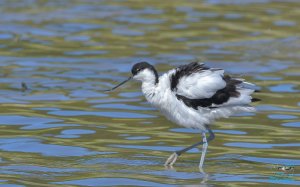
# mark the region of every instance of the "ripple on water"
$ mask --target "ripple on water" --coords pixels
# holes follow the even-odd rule
[[[154,165],[158,165],[161,163],[159,162],[158,162],[153,159],[146,160],[142,160],[136,159],[132,160],[121,158],[95,158],[97,159],[92,159],[84,162],[84,164],[90,165],[99,164],[113,164],[120,165],[137,166]]]
[[[148,186],[153,187],[151,186],[162,187],[176,186],[174,185],[170,185],[162,183],[152,182],[143,180],[126,178],[86,178],[88,179],[75,180],[59,182],[52,182],[55,184],[75,185],[90,186],[121,186],[125,184],[127,185],[125,186]]]
[[[106,99],[90,100],[87,101],[87,103],[115,103],[130,102],[137,102],[141,100],[139,99],[135,99],[137,98],[133,99],[120,99],[108,98]]]
[[[273,180],[270,176],[266,175],[250,174],[225,174],[217,173],[219,174],[214,174],[211,178],[216,181],[223,182],[246,182],[258,184],[258,183],[271,184],[269,183],[278,184],[283,184],[300,185],[300,182],[292,179],[278,178],[274,178]]]
[[[256,109],[259,111],[277,111],[292,112],[300,112],[300,109],[292,109],[285,107],[276,106],[270,105],[260,105],[256,106]]]
[[[115,21],[128,23],[133,24],[143,24],[147,25],[158,24],[165,22],[165,20],[163,19],[147,18],[132,16],[120,16],[113,19],[115,20]]]
[[[6,116],[0,116],[0,125],[17,125],[24,126],[19,129],[30,130],[43,129],[61,127],[68,127],[81,126],[78,124],[70,124],[58,123],[64,121],[62,120],[51,118],[36,117],[18,116],[12,115],[8,115]]]
[[[78,51],[72,51],[64,52],[65,55],[72,55],[77,56],[92,55],[101,55],[109,53],[107,52],[109,51],[101,50],[96,50],[98,51],[94,50],[96,51],[91,50],[87,51],[82,50]]]
[[[40,93],[38,94],[23,95],[22,97],[15,97],[17,96],[12,97],[12,98],[24,100],[29,101],[65,101],[71,99],[63,94],[57,94],[59,93],[55,94],[54,93],[52,94],[42,94]]]
[[[13,38],[14,36],[12,34],[8,33],[0,33],[0,40],[9,40]]]
[[[283,120],[296,119],[299,117],[292,115],[277,114],[271,114],[267,116],[269,117],[267,118],[274,119],[279,119]]]
[[[146,140],[152,138],[149,136],[130,136],[132,137],[128,137],[125,139],[130,140]]]
[[[256,74],[255,79],[260,80],[271,80],[276,81],[284,79],[281,77],[271,76],[267,76],[257,75]]]
[[[48,107],[35,107],[37,108],[32,108],[32,110],[45,111],[53,111],[62,110],[60,108]]]
[[[43,29],[42,29],[34,27],[19,23],[20,24],[5,24],[5,27],[1,27],[0,30],[1,31],[6,32],[13,33],[17,34],[21,36],[25,34],[30,34],[39,36],[43,36],[54,37],[58,35],[58,33],[49,30]]]
[[[91,151],[86,148],[75,146],[58,145],[54,144],[48,144],[42,143],[41,139],[29,138],[21,138],[15,137],[17,138],[1,138],[0,141],[0,149],[4,151],[17,152],[36,153],[41,154],[45,156],[61,157],[78,156],[83,156],[99,154],[107,154],[104,152],[99,152]]]
[[[70,95],[71,97],[84,98],[89,98],[104,97],[108,95],[106,94],[100,93],[95,91],[89,90],[75,90],[71,91]]]
[[[275,26],[286,27],[291,27],[296,25],[297,24],[293,21],[285,20],[276,20],[278,21],[274,21],[273,23]]]
[[[48,113],[52,115],[63,116],[98,116],[114,118],[154,118],[157,116],[151,115],[138,113],[122,112],[112,112],[114,111],[109,112],[105,112],[89,111],[68,110],[67,110],[63,110],[59,111],[53,111]]]
[[[236,0],[206,0],[207,3],[214,4],[221,4],[238,5],[249,4],[256,3],[254,4],[259,3],[263,3],[261,4],[267,3],[270,1],[268,0],[242,0],[244,1]]]
[[[203,178],[203,174],[199,172],[181,172],[173,170],[167,170],[159,171],[150,170],[146,171],[142,171],[141,173],[148,175],[151,174],[149,175],[159,176],[163,176],[174,179],[188,180],[189,179],[196,179],[198,180]],[[196,185],[194,186],[199,186],[197,185]]]
[[[217,54],[220,55],[234,55],[238,53],[236,52],[227,50],[217,49],[211,48],[213,49],[208,49],[203,51],[204,54],[213,55]]]
[[[269,60],[271,61],[264,63],[259,62],[261,61],[243,62],[237,62],[239,63],[233,62],[224,62],[220,64],[221,63],[215,62],[209,62],[209,64],[213,67],[217,67],[225,69],[227,72],[235,74],[240,74],[242,69],[243,74],[265,73],[270,72],[274,72],[286,69],[290,66],[288,65],[293,63],[288,61],[285,62],[273,60]]]
[[[5,183],[10,181],[3,180],[3,182],[0,181],[1,182],[0,187],[26,187],[24,185],[10,184]],[[13,182],[12,181],[12,183],[13,183]]]
[[[256,143],[240,142],[230,142],[232,143],[227,143],[223,144],[226,146],[233,147],[252,148],[261,149],[271,149],[275,147],[300,147],[300,143],[295,143],[279,144],[270,144]]]
[[[19,116],[15,115],[1,115],[0,118],[0,125],[16,125],[25,126],[20,129],[28,129],[26,130],[32,129],[30,130],[38,129],[42,129],[55,127],[64,126],[75,126],[77,125],[69,124],[57,124],[58,122],[62,122],[63,120],[56,119],[52,118],[36,117]]]
[[[293,93],[300,92],[300,90],[296,90],[294,87],[296,86],[292,84],[278,84],[280,85],[272,86],[269,87],[270,91],[275,92],[288,92]]]
[[[69,36],[69,35],[64,38],[66,41],[78,41],[85,42],[90,40],[90,36],[86,35],[73,35]]]
[[[188,25],[186,24],[174,24],[170,27],[173,29],[184,29],[188,28]]]
[[[34,124],[22,127],[21,129],[28,130],[46,129],[51,128],[69,127],[73,127],[80,126],[79,124],[69,124],[57,123],[54,123],[50,124],[44,124],[42,125],[38,124]]]
[[[15,99],[8,98],[0,97],[0,103],[7,103],[22,104],[27,104],[31,102],[23,101],[22,101]]]
[[[142,110],[144,111],[155,110],[154,108],[139,106],[130,105],[126,104],[98,104],[100,105],[95,105],[92,107],[97,108],[101,108],[114,109],[118,109],[133,110]]]
[[[144,95],[140,92],[122,92],[118,95],[120,96],[128,98],[134,98],[139,97]]]
[[[229,19],[239,19],[243,18],[243,15],[238,13],[228,13],[224,15],[224,18]]]
[[[166,146],[144,146],[136,145],[132,145],[126,144],[128,145],[122,145],[113,144],[109,145],[109,146],[113,147],[129,149],[139,149],[144,150],[161,151],[174,152],[175,150],[179,150],[184,148],[186,147]],[[196,148],[190,150],[187,152],[192,153],[199,153],[199,150]]]
[[[45,28],[51,30],[55,30],[59,32],[63,32],[67,34],[68,33],[73,33],[82,31],[86,30],[97,29],[101,28],[102,26],[98,24],[84,23],[78,23],[80,22],[75,23],[65,22],[66,23],[53,24],[49,24],[45,26]]]
[[[43,172],[58,173],[62,173],[75,172],[80,171],[80,169],[72,168],[59,168],[39,166],[31,165],[10,165],[8,166],[0,166],[0,173],[5,173],[6,171],[19,172],[26,172],[24,173],[33,172]]]
[[[93,130],[81,129],[69,129],[61,131],[61,135],[58,135],[54,137],[63,138],[78,138],[81,136],[79,135],[92,134],[96,133],[97,132]]]
[[[145,33],[137,30],[134,30],[126,28],[116,28],[112,30],[112,33],[117,35],[126,36],[143,36],[144,34]]]
[[[291,127],[296,127],[300,128],[300,121],[296,121],[298,122],[293,122],[283,123],[282,126]]]
[[[256,162],[264,163],[268,164],[272,164],[287,165],[300,165],[300,159],[290,159],[276,158],[260,157],[252,157],[246,156],[243,156],[239,157],[239,159],[247,161]]]

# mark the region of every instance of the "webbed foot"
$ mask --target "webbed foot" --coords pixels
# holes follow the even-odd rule
[[[174,163],[175,163],[178,157],[178,155],[175,151],[174,153],[170,155],[168,159],[166,161],[164,165],[165,166],[171,166],[172,167]]]

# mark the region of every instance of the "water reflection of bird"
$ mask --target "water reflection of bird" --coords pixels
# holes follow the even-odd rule
[[[282,171],[287,173],[293,171],[294,171],[294,167],[292,166],[279,166],[276,168],[280,171]]]
[[[199,145],[203,144],[201,157],[199,167],[203,167],[205,156],[209,141],[213,140],[215,136],[210,127],[210,126],[217,118],[228,117],[237,112],[252,112],[256,109],[248,104],[252,102],[260,100],[250,96],[255,90],[253,84],[246,82],[242,79],[232,77],[228,75],[224,75],[224,70],[214,68],[210,68],[204,65],[195,62],[185,65],[180,66],[167,72],[159,77],[155,68],[147,62],[141,62],[136,64],[132,68],[132,76],[118,85],[106,91],[113,90],[131,79],[134,79],[142,82],[142,91],[148,101],[157,108],[170,120],[180,125],[188,128],[199,129],[202,131],[202,141],[196,143],[188,147],[173,153],[165,162],[165,166],[172,166],[181,154]],[[208,131],[209,137],[205,136]]]

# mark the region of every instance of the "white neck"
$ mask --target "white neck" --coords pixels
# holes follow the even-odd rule
[[[152,81],[143,81],[142,84],[142,91],[146,98],[151,104],[152,102],[153,97],[155,94],[156,90],[156,86],[155,81],[151,80]]]
[[[142,82],[142,91],[146,98],[150,103],[153,103],[153,97],[156,93],[156,90],[157,86],[155,73],[149,69],[144,69],[146,70],[143,70],[133,77],[136,80],[138,80]]]

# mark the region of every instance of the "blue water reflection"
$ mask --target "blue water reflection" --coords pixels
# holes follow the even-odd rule
[[[80,138],[80,135],[93,134],[97,132],[93,130],[81,129],[69,129],[61,131],[61,134],[54,137],[63,138]]]
[[[233,142],[229,143],[226,143],[224,144],[225,146],[236,147],[250,148],[261,149],[270,149],[276,147],[300,147],[300,143],[295,143],[279,144],[270,144],[256,143],[240,142]]]
[[[150,182],[145,180],[141,180],[126,178],[88,178],[86,179],[79,180],[75,180],[60,182],[55,182],[54,184],[74,185],[89,186],[121,186],[125,184],[128,186],[147,186],[151,187],[152,186],[162,187],[177,186],[175,185],[170,185],[162,183]]]
[[[49,114],[59,116],[75,117],[76,116],[97,116],[115,118],[154,118],[157,116],[146,114],[137,113],[129,112],[113,112],[115,111],[107,112],[91,111],[87,111],[69,110],[63,110],[59,111],[53,111],[49,112]]]
[[[77,156],[82,156],[99,154],[99,152],[93,151],[91,151],[85,148],[74,146],[69,146],[52,144],[48,144],[42,143],[42,141],[38,139],[30,138],[19,138],[15,137],[17,138],[1,138],[0,141],[0,148],[2,151],[17,152],[37,153],[41,154],[45,156],[64,157]]]

